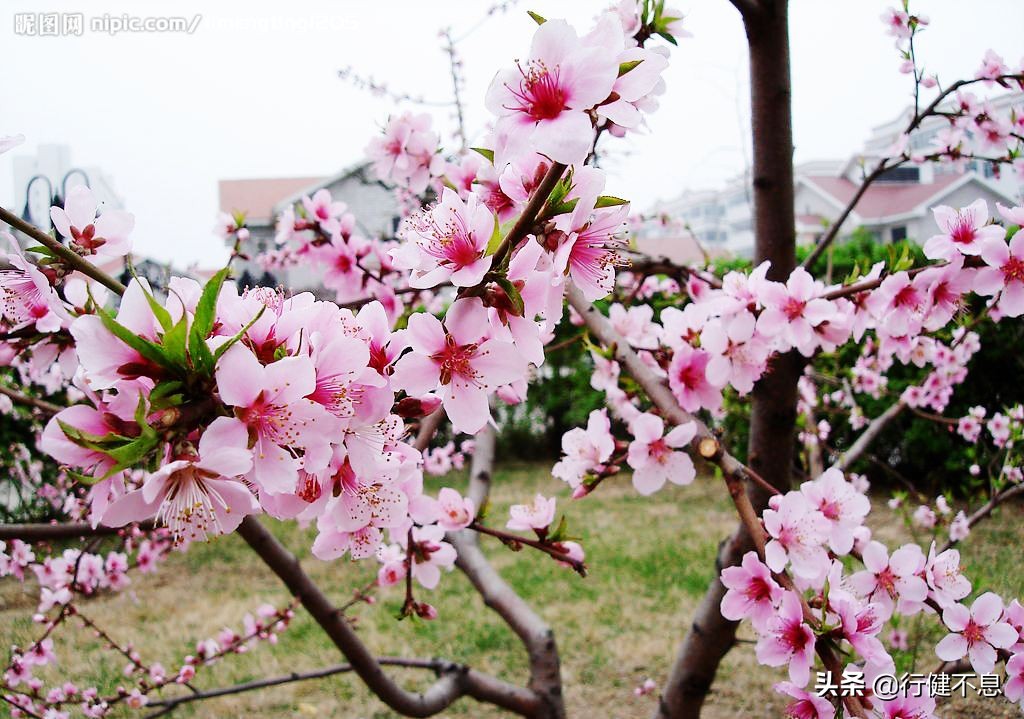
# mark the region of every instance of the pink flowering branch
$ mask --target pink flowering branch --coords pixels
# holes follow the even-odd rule
[[[993,495],[989,500],[970,515],[967,517],[967,527],[971,529],[980,522],[991,516],[992,512],[1001,504],[1024,493],[1024,484],[1018,484],[1009,487]],[[958,540],[949,539],[938,552],[940,553],[951,548],[959,542]]]
[[[118,295],[124,294],[126,288],[118,281],[100,270],[81,256],[38,228],[0,206],[0,220],[23,233],[39,243],[71,270],[75,270],[99,282]]]
[[[857,191],[823,237],[817,243],[801,264],[805,268],[810,268],[836,238],[841,228],[869,187],[887,171],[905,163],[909,158],[884,158],[862,182]],[[984,78],[964,79],[955,82],[939,93],[923,111],[918,111],[917,104],[916,90],[919,79],[915,71],[915,114],[904,131],[905,135],[918,128],[923,121],[930,116],[942,114],[938,110],[939,105],[953,93],[962,88],[988,79]],[[1022,81],[1024,75],[1016,74],[1006,74],[998,77],[995,81],[1003,84],[1009,81]]]
[[[667,384],[655,375],[623,337],[617,333],[608,320],[586,301],[575,287],[570,286],[568,290],[569,302],[583,318],[585,324],[605,346],[614,348],[616,359],[626,368],[656,406],[668,419],[677,424],[693,422],[697,429],[693,444],[694,448],[701,457],[717,465],[720,469],[746,534],[752,542],[760,558],[764,560],[766,533],[749,497],[744,481],[756,482],[748,468],[725,450],[703,422],[691,415],[680,407]],[[828,645],[818,642],[815,648],[827,670],[843,672],[838,658]],[[856,697],[845,697],[844,701],[850,713],[857,717],[867,717],[866,711]],[[816,626],[816,621],[809,607],[801,596],[803,611],[809,623]],[[793,584],[787,575],[779,575],[780,584],[792,590]],[[706,598],[698,612],[710,611]],[[720,597],[713,609],[720,617]]]

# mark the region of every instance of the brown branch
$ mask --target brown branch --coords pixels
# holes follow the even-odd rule
[[[510,231],[502,241],[493,256],[493,265],[498,266],[512,252],[515,247],[530,231],[554,188],[567,168],[562,164],[557,162],[552,164]]]
[[[101,525],[95,527],[87,523],[31,523],[29,524],[0,524],[0,541],[21,540],[29,543],[51,541],[100,536],[108,536],[117,535],[127,531],[128,527],[109,527]],[[151,522],[144,522],[138,525],[143,530],[152,530],[155,525]]]
[[[467,528],[479,533],[498,538],[502,543],[519,550],[523,546],[528,546],[544,553],[557,560],[570,565],[580,576],[586,576],[587,571],[585,563],[567,556],[568,550],[557,546],[553,543],[510,533],[501,530],[486,526],[474,521]]]
[[[968,528],[972,528],[977,524],[991,515],[996,507],[1012,498],[1024,493],[1024,484],[1016,484],[998,493],[992,497],[983,505],[969,516],[967,519]],[[951,539],[938,551],[940,553],[953,547],[958,542]]]
[[[528,654],[530,674],[528,686],[544,703],[545,716],[549,719],[564,719],[565,713],[559,654],[553,631],[549,626],[515,590],[497,572],[480,549],[477,534],[469,529],[450,533],[447,537],[457,550],[456,567],[468,578],[483,599],[485,605],[496,613],[520,639]],[[494,462],[496,435],[494,428],[488,424],[475,438],[475,446],[471,463],[468,496],[479,509],[488,499]]]
[[[8,396],[14,403],[37,409],[47,414],[52,415],[61,411],[62,407],[39,398],[24,394],[0,384],[0,395]]]
[[[739,12],[745,19],[754,15],[762,11],[763,9],[758,0],[729,0],[730,2]]]
[[[99,282],[117,294],[122,295],[126,289],[121,283],[98,268],[42,230],[27,222],[4,208],[0,207],[0,220],[15,228],[47,248],[54,256],[58,258],[69,268],[77,271]]]
[[[842,226],[855,209],[860,200],[872,184],[886,171],[904,164],[906,160],[902,159],[890,165],[888,163],[891,158],[884,158],[878,165],[861,183],[854,195],[823,237],[818,242],[801,264],[805,268],[810,268],[836,238]]]
[[[413,446],[420,452],[424,452],[427,448],[444,420],[446,416],[443,407],[439,407],[435,411],[421,420]]]
[[[895,418],[900,415],[907,405],[900,400],[893,404],[880,415],[871,421],[865,429],[848,449],[833,463],[832,467],[836,468],[845,473],[853,463],[859,459],[870,446]]]
[[[397,685],[383,670],[380,664],[322,591],[303,570],[298,560],[252,515],[240,523],[238,533],[298,599],[352,666],[353,670],[373,693],[392,709],[407,716],[424,717],[439,713],[461,696],[467,695],[524,716],[534,716],[540,699],[530,690],[515,686],[461,665],[450,665],[450,671],[443,672],[436,682],[422,692],[410,692]]]
[[[183,704],[237,694],[279,685],[328,677],[352,671],[352,664],[339,664],[315,670],[303,672],[292,672],[285,675],[246,682],[231,686],[202,691],[162,700],[150,701],[147,706],[161,710],[150,714],[145,719],[153,719],[168,714]],[[376,661],[383,666],[405,667],[431,670],[443,674],[449,667],[448,663],[434,659],[413,659],[394,657],[380,657]]]

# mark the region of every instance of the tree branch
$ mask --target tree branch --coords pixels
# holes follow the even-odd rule
[[[529,687],[545,704],[546,716],[552,719],[565,719],[558,648],[551,628],[501,576],[493,567],[480,549],[476,532],[466,529],[448,534],[448,539],[457,549],[456,567],[465,574],[481,596],[486,606],[499,615],[520,639],[528,655],[530,671]],[[476,437],[470,472],[469,496],[478,508],[488,499],[494,462],[495,430],[488,424]]]
[[[55,404],[49,402],[17,391],[0,384],[0,395],[8,396],[14,403],[37,409],[47,414],[52,415],[58,413],[63,408]]]
[[[427,717],[441,712],[461,696],[468,695],[524,716],[534,716],[540,699],[530,690],[515,686],[460,665],[450,665],[450,670],[443,673],[436,682],[423,692],[410,692],[400,687],[389,677],[352,628],[321,590],[303,570],[297,559],[252,515],[240,523],[238,533],[298,599],[352,666],[353,670],[373,693],[392,709],[409,717]]]
[[[972,528],[978,523],[990,516],[996,507],[1012,498],[1024,493],[1024,484],[1017,484],[1006,489],[990,498],[987,502],[974,512],[967,519],[968,528]],[[938,551],[940,553],[953,547],[958,542],[951,539]]]
[[[888,408],[880,415],[871,421],[867,427],[847,450],[833,463],[831,467],[836,468],[845,473],[853,463],[859,459],[870,446],[895,418],[899,416],[907,406],[901,401],[897,401]]]
[[[117,294],[122,295],[126,290],[125,286],[99,269],[69,248],[38,228],[0,206],[0,220],[35,240],[45,247],[68,267],[81,273],[99,282]]]
[[[413,445],[418,451],[423,452],[426,450],[446,416],[443,408],[439,407],[432,413],[422,418]]]
[[[853,211],[866,191],[885,171],[902,165],[909,161],[908,156],[889,164],[890,158],[883,158],[877,167],[867,176],[827,233],[820,239],[811,252],[800,265],[808,270],[835,239],[842,225]],[[937,110],[940,104],[956,90],[985,80],[985,78],[978,78],[957,81],[944,90],[922,111],[917,110],[917,92],[918,78],[915,71],[915,114],[903,134],[907,135],[919,127],[923,120],[930,116],[938,114]],[[1022,75],[1009,74],[1000,76],[996,81],[1020,80]],[[911,37],[911,51],[913,46]]]
[[[231,686],[197,692],[176,697],[149,702],[147,706],[161,710],[150,714],[145,719],[154,719],[168,714],[183,704],[242,693],[279,685],[328,677],[352,671],[352,664],[340,664],[305,672],[292,672],[285,675],[246,682]],[[412,659],[393,657],[381,657],[376,660],[383,666],[407,667],[432,670],[436,672],[444,672],[448,666],[444,661],[432,659]]]
[[[732,5],[736,8],[744,19],[752,16],[761,11],[762,9],[757,0],[729,0]]]
[[[126,527],[109,527],[100,525],[95,527],[87,523],[76,523],[58,524],[36,523],[34,524],[0,524],[0,541],[19,540],[29,543],[48,541],[54,541],[88,537],[116,535],[126,530]],[[138,525],[141,529],[150,530],[154,528],[153,522],[145,522]]]
[[[842,226],[851,214],[860,200],[869,188],[885,171],[902,165],[907,160],[900,160],[892,165],[888,164],[890,158],[884,158],[878,165],[861,183],[854,195],[823,237],[817,243],[811,252],[800,265],[806,269],[811,267],[837,237]]]
[[[493,262],[494,266],[499,265],[514,248],[529,232],[548,199],[552,191],[567,168],[562,163],[552,163],[546,174],[536,189],[514,225],[495,252]]]

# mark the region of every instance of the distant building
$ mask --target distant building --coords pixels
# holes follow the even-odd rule
[[[77,166],[72,161],[71,147],[64,144],[41,144],[34,155],[14,155],[13,162],[14,197],[12,207],[27,221],[45,231],[51,231],[50,207],[63,205],[69,191],[79,185],[88,185],[99,204],[98,215],[108,210],[125,210],[125,203],[115,190],[113,180],[106,172],[95,166]],[[155,292],[162,293],[172,275],[206,279],[210,273],[190,268],[184,272],[164,263],[133,253],[128,257],[97,262],[97,266],[106,273],[126,284],[131,278],[128,259],[136,275],[147,279]],[[38,244],[15,230],[15,236],[23,246]]]
[[[981,197],[994,209],[994,203],[1019,204],[1024,188],[1018,175],[1008,170],[1000,174],[991,163],[971,160],[960,166],[950,163],[908,163],[888,172],[869,186],[840,230],[840,237],[846,237],[861,226],[881,241],[890,242],[908,238],[922,242],[938,231],[930,209],[937,205],[963,206]],[[875,167],[899,138],[913,111],[908,109],[892,120],[874,128],[862,152],[847,160],[826,160],[803,163],[795,166],[795,231],[799,243],[812,243],[835,222],[861,186],[867,168]],[[712,254],[728,253],[749,256],[754,250],[751,180],[743,174],[718,190],[688,191],[672,200],[655,205],[654,212],[680,218],[705,250]],[[919,151],[935,144],[936,136],[949,122],[941,117],[930,117],[910,136],[911,151]],[[990,105],[999,112],[1013,105],[1020,105],[1024,93],[1008,93],[993,99]],[[685,244],[689,241],[678,232],[680,237],[659,237],[660,244]],[[645,233],[659,235],[655,225]]]
[[[358,230],[367,237],[393,236],[397,227],[398,207],[393,191],[369,176],[367,164],[357,164],[327,178],[308,177],[223,180],[219,181],[219,205],[222,212],[245,211],[250,236],[242,251],[252,259],[237,265],[241,285],[287,286],[298,290],[319,288],[319,273],[315,267],[296,267],[268,272],[251,258],[275,247],[275,225],[277,217],[284,209],[321,189],[327,189],[334,200],[346,203],[355,216]]]
[[[53,205],[62,205],[68,191],[78,185],[87,184],[101,204],[101,209],[124,209],[124,202],[114,189],[113,180],[97,166],[76,166],[72,161],[71,147],[64,144],[40,144],[35,155],[14,155],[13,160],[13,208],[21,214],[24,219],[44,229],[50,229],[49,209]]]

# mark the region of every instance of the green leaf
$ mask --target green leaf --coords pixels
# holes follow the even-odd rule
[[[571,200],[562,202],[554,206],[548,206],[544,216],[551,217],[572,212],[575,208],[578,202],[578,198],[574,198]]]
[[[678,42],[674,36],[666,32],[662,31],[658,31],[657,34],[665,40],[673,45],[678,46]]]
[[[240,228],[244,226],[246,219],[246,212],[237,210],[232,213],[232,217],[234,222],[236,226]]]
[[[31,252],[41,254],[50,257],[54,256],[53,252],[50,248],[41,245],[37,245],[26,248],[25,252]]]
[[[159,403],[183,390],[185,386],[183,382],[176,380],[166,380],[157,383],[150,393],[149,398],[151,404]]]
[[[635,68],[644,61],[641,59],[639,60],[634,60],[622,63],[620,63],[618,72],[618,76],[621,77],[629,72]]]
[[[522,317],[525,312],[525,308],[523,299],[520,293],[513,283],[506,277],[499,277],[495,282],[501,287],[510,301],[512,307],[512,311],[515,316]]]
[[[547,541],[552,542],[559,542],[576,540],[580,537],[569,536],[566,517],[563,513],[560,518],[559,522],[555,530],[546,537]]]
[[[242,339],[245,334],[261,317],[266,310],[265,304],[259,311],[239,332],[226,342],[216,349],[213,355],[214,366],[229,348]]]
[[[204,375],[212,374],[214,367],[214,358],[206,343],[206,339],[212,330],[215,323],[216,306],[220,292],[229,272],[229,268],[225,267],[211,278],[205,286],[195,309],[192,325],[189,331],[188,342],[189,355],[194,369]]]
[[[64,422],[58,418],[57,423],[68,439],[80,446],[97,451],[104,452],[107,445],[121,441],[129,441],[129,438],[116,434],[98,435],[86,432],[74,426]]]
[[[137,438],[119,447],[104,452],[117,463],[118,471],[136,465],[157,446],[160,437],[150,428],[150,432],[145,432]]]
[[[493,165],[495,155],[493,150],[486,148],[478,147],[469,148],[475,152],[476,152],[485,158]]]
[[[193,327],[204,339],[213,328],[217,301],[223,284],[227,277],[230,268],[225,267],[214,275],[206,284],[197,303],[194,314]]]
[[[170,314],[155,298],[141,283],[139,283],[145,297],[155,317],[156,317],[164,332],[168,332],[173,327],[173,320]],[[133,277],[137,278],[133,269],[132,273]]]
[[[165,351],[172,361],[183,368],[187,366],[188,360],[186,353],[186,344],[188,340],[188,326],[187,315],[183,314],[179,321],[170,330],[166,332],[162,338],[162,344]]]
[[[542,16],[535,12],[531,11],[527,11],[527,14],[538,24],[536,25],[541,25],[545,23],[546,19]]]
[[[485,252],[485,256],[489,256],[493,255],[501,244],[503,236],[507,234],[499,224],[498,216],[494,214],[494,227]]]
[[[179,369],[167,356],[159,345],[139,336],[119,323],[104,309],[97,307],[97,312],[104,326],[122,342],[138,352],[142,357],[162,367],[177,371]]]
[[[85,474],[65,467],[64,473],[78,483],[84,486],[91,486],[101,481],[104,478]]]
[[[629,204],[629,200],[624,199],[612,196],[599,196],[594,207],[597,209],[618,206]]]

